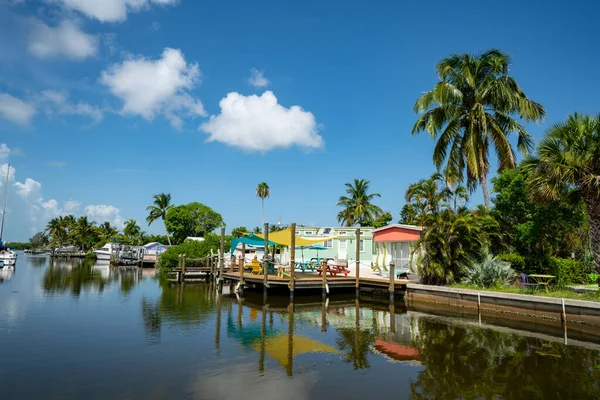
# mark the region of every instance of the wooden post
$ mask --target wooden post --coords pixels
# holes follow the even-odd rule
[[[287,375],[291,377],[293,374],[293,346],[294,314],[294,304],[295,303],[291,302],[288,307],[288,354],[287,365],[286,372],[287,370]]]
[[[185,280],[185,270],[186,272],[185,259],[186,257],[184,253],[181,258],[182,270],[182,282],[186,281]]]
[[[241,252],[242,250],[242,255],[240,259],[239,273],[240,277],[240,290],[243,290],[244,281],[244,277],[245,253],[245,243],[242,243],[242,247]]]
[[[323,302],[327,296],[327,291],[328,293],[327,286],[327,264],[326,260],[322,260],[321,262],[322,280],[322,292]]]
[[[225,227],[221,227],[220,253],[219,258],[220,262],[219,269],[219,281],[221,284],[221,288],[222,286],[223,281],[224,265],[224,253],[225,233]]]
[[[389,273],[390,273],[389,282],[389,291],[390,301],[394,302],[395,282],[395,262],[391,260],[390,264],[390,268]]]
[[[360,295],[359,294],[360,276],[360,228],[356,228],[356,257],[355,255],[356,262],[356,283],[355,281],[356,296]]]
[[[295,286],[295,246],[296,226],[295,222],[291,222],[291,231],[290,254],[290,282],[289,286],[290,290],[290,301],[293,302]]]
[[[322,303],[321,316],[321,332],[326,332],[327,330],[326,326],[327,322],[326,315],[327,308],[327,304],[326,301],[323,301]]]
[[[221,312],[222,296],[219,292],[217,295],[216,309],[217,308],[216,328],[215,339],[215,345],[217,356],[221,355],[220,354],[220,341],[221,319]]]
[[[390,313],[390,332],[393,333],[396,331],[395,309],[395,304],[392,300],[390,303],[389,309]]]
[[[263,227],[264,237],[264,245],[263,268],[263,293],[266,297],[268,285],[268,270],[269,248],[269,243],[268,239],[269,229],[269,223],[265,222]]]

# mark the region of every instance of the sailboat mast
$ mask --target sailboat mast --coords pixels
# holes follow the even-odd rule
[[[8,183],[10,172],[10,168],[11,168],[10,164],[8,164],[7,171],[7,173],[5,185],[4,196],[2,212],[2,217],[0,225],[0,246],[2,243],[3,232],[5,216],[5,212],[7,200]]]

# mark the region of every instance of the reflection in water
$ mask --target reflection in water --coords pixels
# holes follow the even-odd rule
[[[141,281],[142,277],[142,272],[138,269],[127,269],[110,267],[107,263],[97,263],[80,259],[49,259],[49,266],[45,272],[42,283],[43,290],[49,294],[56,294],[69,293],[77,298],[83,291],[96,291],[101,294],[106,287],[114,283],[119,282],[120,292],[125,295],[129,294],[135,285]]]
[[[36,268],[40,268],[46,266],[48,262],[49,258],[49,256],[43,255],[32,255],[24,256],[23,254],[22,258],[27,257],[27,260],[28,264]]]
[[[417,380],[411,384],[411,394],[414,399],[429,398],[494,398],[498,397],[520,399],[592,399],[600,397],[600,357],[597,351],[591,351],[585,348],[571,347],[558,343],[480,328],[448,325],[443,322],[421,318],[418,322],[418,334],[416,343],[421,351],[420,360],[426,367],[419,375]]]
[[[12,279],[13,276],[16,268],[9,268],[5,267],[0,269],[0,283],[3,283]]]

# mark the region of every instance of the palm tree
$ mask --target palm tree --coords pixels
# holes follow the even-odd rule
[[[125,224],[125,227],[123,231],[124,234],[127,238],[132,239],[138,235],[140,231],[140,227],[138,226],[137,221],[133,219],[129,219]]]
[[[453,54],[439,63],[436,69],[440,80],[433,89],[420,97],[414,105],[415,112],[422,113],[412,129],[412,135],[425,131],[437,140],[433,155],[433,162],[439,170],[445,162],[446,179],[452,187],[457,181],[463,181],[465,170],[467,187],[472,191],[481,183],[485,206],[490,209],[487,175],[489,171],[489,148],[493,145],[498,159],[499,171],[515,167],[515,152],[509,140],[510,135],[516,133],[518,137],[517,149],[526,155],[533,148],[533,139],[526,129],[512,116],[516,116],[529,122],[542,120],[546,112],[541,105],[530,100],[521,89],[514,78],[508,75],[510,60],[509,56],[493,48],[479,55],[461,54]]]
[[[160,193],[153,196],[154,201],[153,204],[147,207],[147,211],[150,211],[147,220],[147,221],[149,227],[153,222],[159,218],[163,220],[163,225],[165,222],[165,218],[168,211],[173,206],[171,203],[171,195],[166,193]],[[171,245],[169,233],[165,224],[165,228],[168,244]]]
[[[47,225],[45,232],[47,232],[51,239],[51,243],[53,247],[58,245],[59,247],[63,245],[66,237],[66,231],[63,217],[61,215],[60,217],[56,217],[50,220]]]
[[[94,234],[97,232],[95,228],[95,222],[89,222],[87,216],[80,216],[76,221],[71,233],[73,239],[73,243],[78,243],[84,252],[87,250],[88,246],[92,242]]]
[[[110,240],[112,237],[116,236],[118,232],[116,228],[115,228],[107,221],[104,222],[104,223],[97,227],[98,232],[100,237],[106,242]]]
[[[265,222],[265,220],[264,199],[270,196],[270,189],[267,183],[266,182],[262,182],[260,183],[259,183],[256,189],[256,195],[261,199],[262,205],[262,216],[263,226]]]
[[[532,189],[532,195],[537,198],[556,200],[570,191],[569,197],[573,199],[583,199],[586,205],[589,220],[592,249],[594,254],[596,271],[600,272],[600,115],[594,117],[575,113],[568,117],[567,121],[554,124],[547,130],[545,138],[540,142],[536,157],[530,157],[524,161],[524,170],[530,175],[529,183]]]
[[[347,196],[341,196],[337,205],[345,208],[338,214],[338,221],[347,226],[351,226],[357,224],[361,226],[367,226],[372,224],[375,219],[383,213],[382,209],[372,203],[373,199],[377,197],[382,197],[377,193],[368,194],[370,181],[363,179],[355,179],[353,183],[345,183]]]

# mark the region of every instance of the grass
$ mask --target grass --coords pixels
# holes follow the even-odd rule
[[[558,298],[562,298],[600,302],[600,292],[594,292],[578,293],[564,289],[554,289],[551,286],[548,293],[542,288],[533,291],[529,288],[522,292],[521,288],[517,286],[502,286],[485,288],[474,285],[461,283],[451,285],[452,288],[477,290],[507,293],[533,295]],[[593,287],[597,288],[597,284]]]

